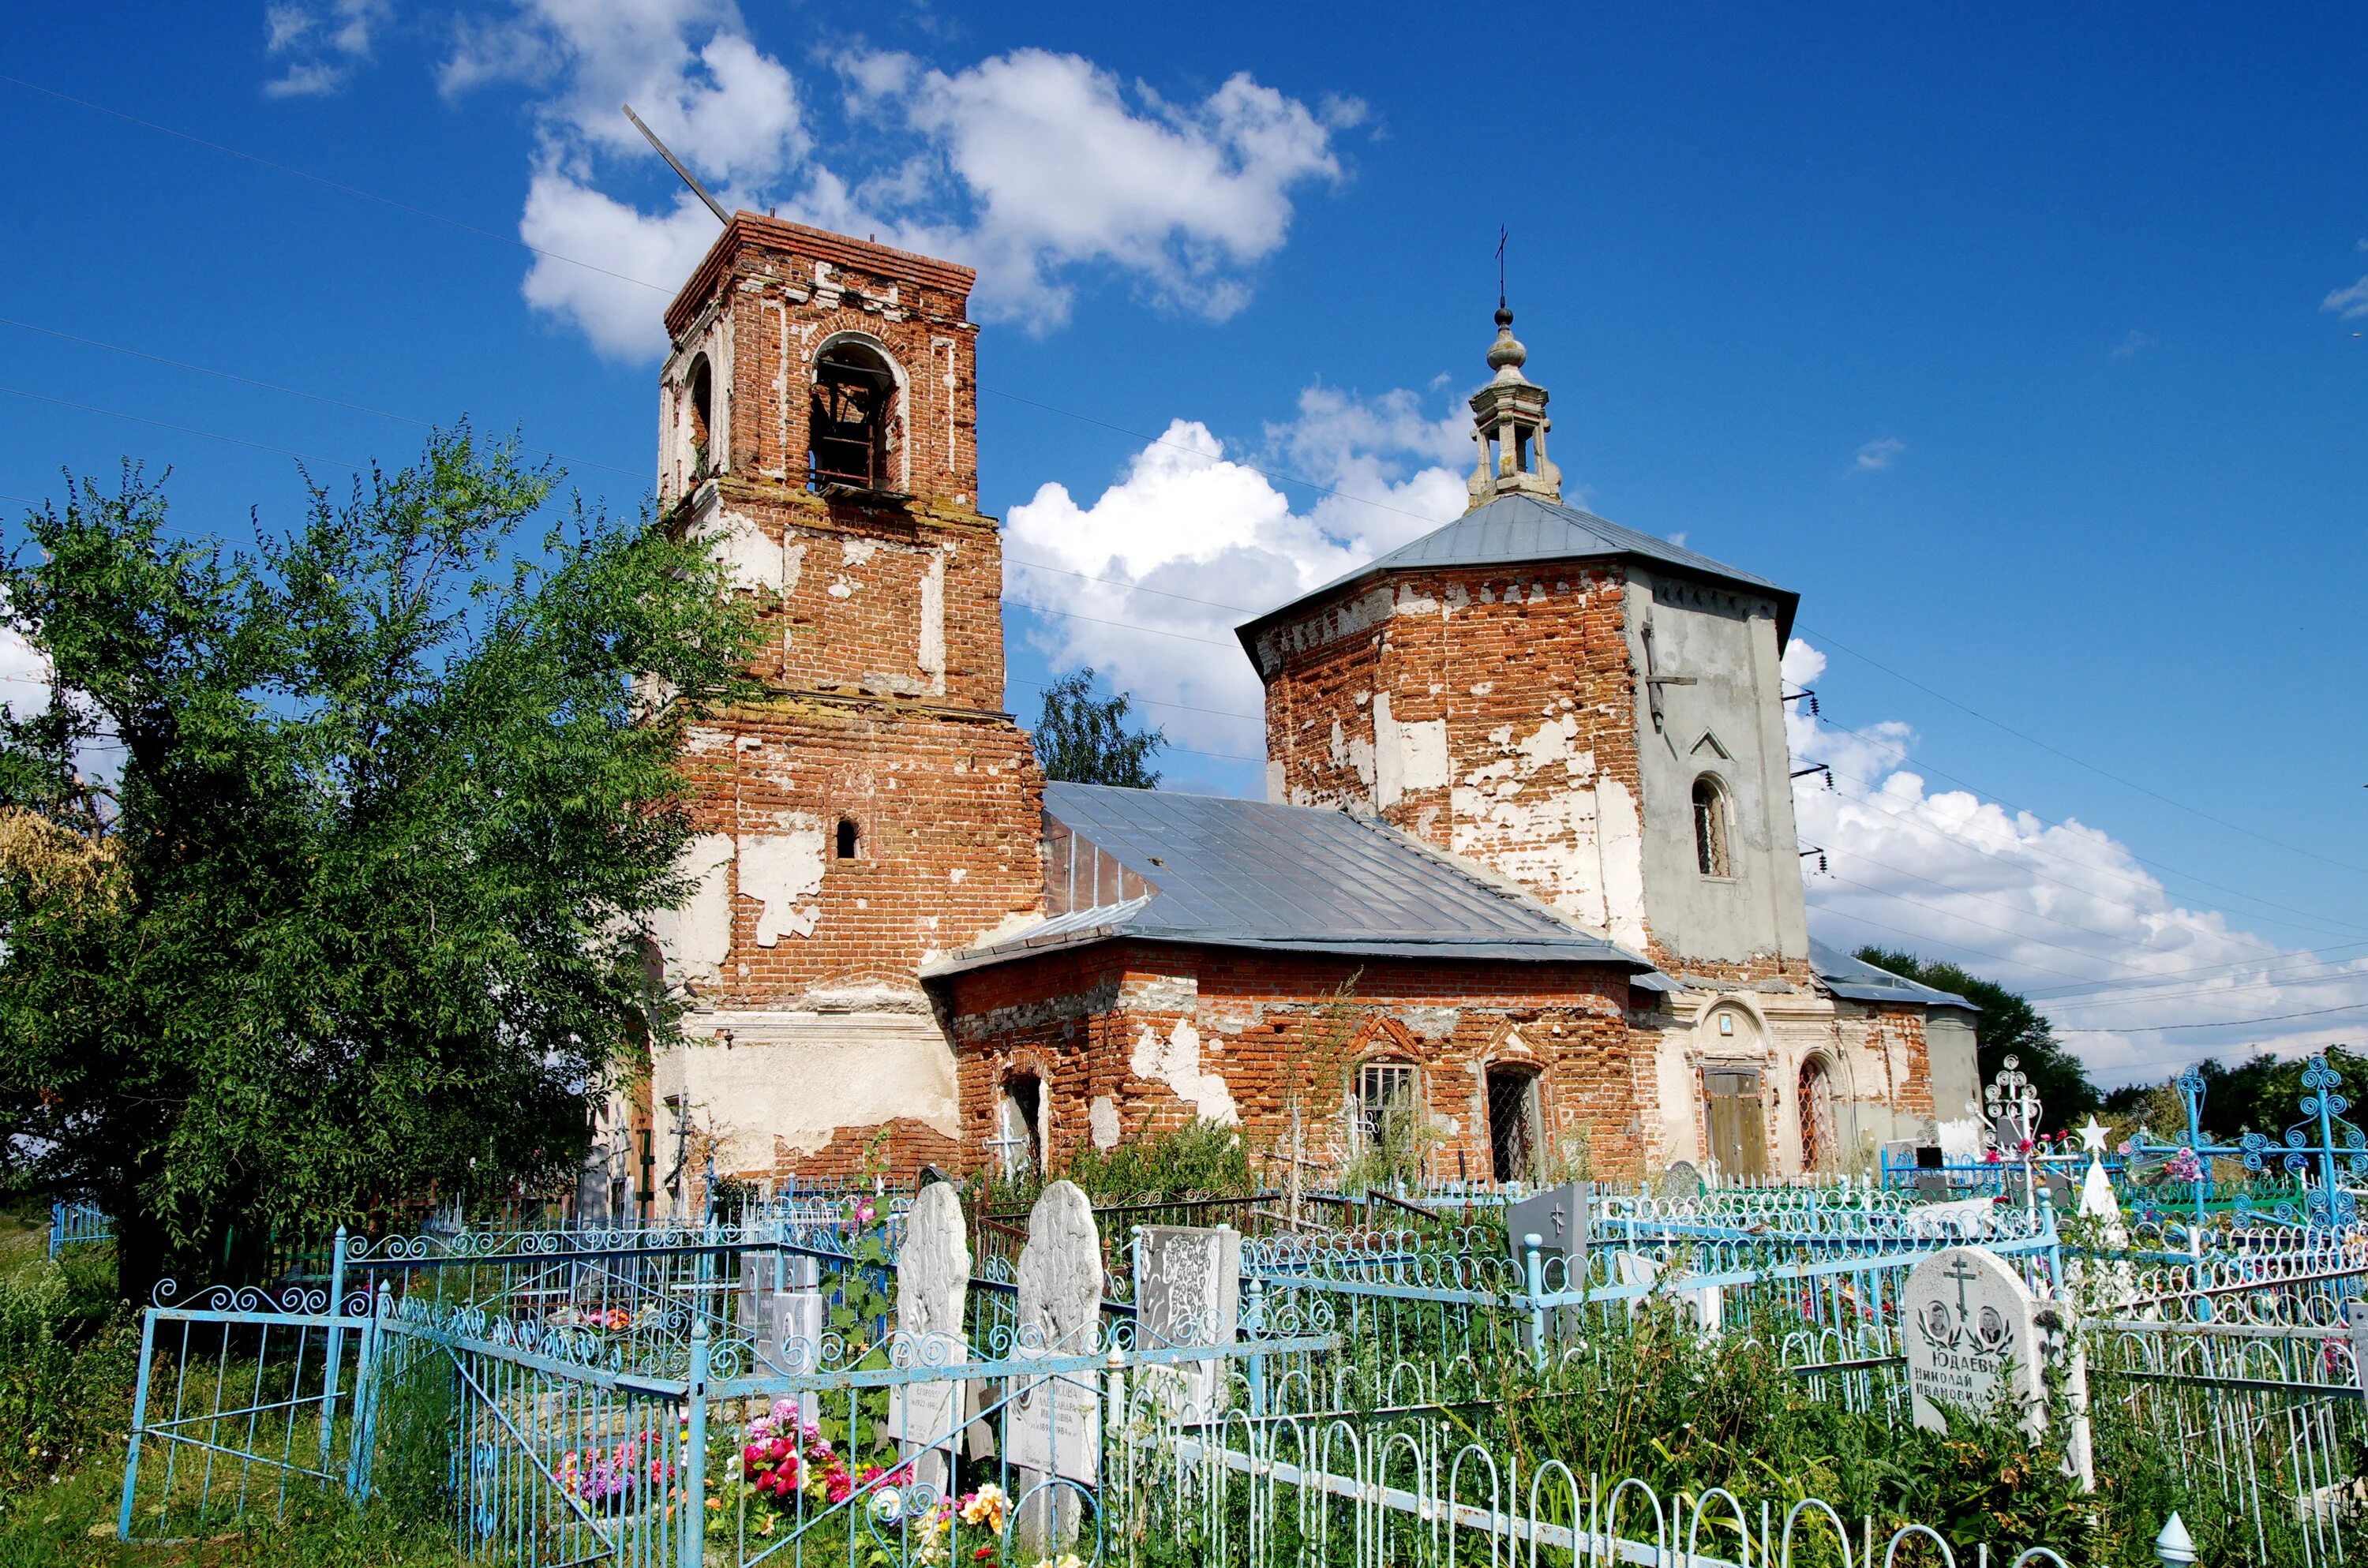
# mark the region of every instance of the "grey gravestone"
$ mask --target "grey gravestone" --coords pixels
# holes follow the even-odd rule
[[[895,1310],[897,1327],[916,1368],[953,1365],[969,1359],[963,1311],[972,1264],[965,1224],[955,1187],[937,1182],[920,1188],[906,1217],[905,1237],[897,1256]],[[943,1494],[950,1478],[947,1461],[964,1405],[962,1381],[949,1379],[905,1384],[891,1390],[887,1427],[905,1459],[916,1459],[916,1479]]]
[[[2071,1213],[2077,1200],[2069,1176],[2058,1171],[2050,1170],[2044,1173],[2043,1181],[2044,1189],[2055,1210],[2060,1215]]]
[[[741,1258],[741,1319],[750,1331],[757,1372],[774,1375],[801,1375],[817,1370],[825,1325],[825,1303],[819,1287],[819,1262],[815,1258],[789,1252],[746,1252]],[[798,1395],[802,1423],[817,1422],[820,1408],[816,1395],[810,1392]]]
[[[1979,1415],[2003,1400],[2005,1412],[2029,1423],[2044,1412],[2041,1376],[2041,1340],[2034,1319],[2036,1301],[2012,1268],[1987,1248],[1968,1246],[1941,1249],[1927,1257],[1910,1272],[1901,1292],[1903,1335],[1916,1426],[1930,1429],[1945,1430],[1944,1406]]]
[[[1090,1354],[1098,1350],[1102,1275],[1099,1236],[1088,1199],[1075,1184],[1062,1178],[1046,1187],[1031,1211],[1017,1272],[1018,1324],[1023,1339],[1015,1357]],[[1091,1371],[1048,1378],[1014,1378],[1007,1404],[1003,1447],[1009,1462],[1019,1470],[1022,1494],[1053,1474],[1090,1486],[1097,1483],[1100,1431],[1100,1400],[1097,1377]],[[1021,1526],[1035,1542],[1068,1542],[1077,1534],[1078,1501],[1076,1492],[1063,1488],[1039,1494],[1040,1503],[1058,1497],[1057,1512],[1031,1505]]]
[[[1563,1267],[1547,1267],[1545,1283],[1548,1292],[1583,1289],[1590,1226],[1592,1182],[1576,1182],[1508,1205],[1507,1214],[1508,1239],[1516,1262],[1526,1267],[1527,1235],[1540,1235],[1543,1258],[1565,1260]]]
[[[1691,1162],[1680,1161],[1672,1165],[1662,1176],[1657,1186],[1657,1196],[1664,1199],[1689,1199],[1699,1198],[1703,1191],[1703,1182],[1699,1171]]]
[[[1150,1226],[1140,1232],[1137,1290],[1139,1348],[1229,1346],[1237,1342],[1241,1237],[1229,1228]],[[1211,1420],[1225,1407],[1228,1361],[1216,1358],[1146,1371],[1173,1416]]]

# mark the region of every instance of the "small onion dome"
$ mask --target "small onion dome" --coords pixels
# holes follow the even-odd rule
[[[1526,361],[1526,348],[1511,333],[1513,312],[1501,303],[1495,314],[1497,335],[1486,356],[1486,361],[1492,369],[1503,371],[1509,369],[1518,376],[1520,369]]]

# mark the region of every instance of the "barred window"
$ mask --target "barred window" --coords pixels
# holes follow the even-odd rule
[[[1404,1142],[1417,1102],[1417,1070],[1413,1064],[1395,1062],[1368,1062],[1360,1069],[1358,1089],[1360,1131],[1368,1148],[1388,1150]]]

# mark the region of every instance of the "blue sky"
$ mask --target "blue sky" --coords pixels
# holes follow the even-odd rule
[[[1160,708],[1175,787],[1255,790],[1255,688],[1224,627],[1453,507],[1461,396],[1481,375],[1500,222],[1531,373],[1554,392],[1554,456],[1592,508],[1789,584],[1804,596],[1794,662],[1822,699],[1794,744],[1845,777],[1801,797],[1804,839],[1829,851],[1811,896],[1821,932],[1948,954],[2034,991],[2109,1080],[2265,1041],[2285,1051],[2368,1034],[2368,751],[2357,713],[2368,435],[2368,14],[2148,8],[1739,7],[1440,14],[1436,8],[729,6],[682,0],[529,6],[324,3],[112,10],[28,12],[0,55],[7,234],[0,252],[0,484],[9,507],[131,454],[169,467],[179,524],[234,539],[297,515],[293,451],[322,475],[416,451],[421,421],[468,415],[568,458],[576,483],[630,508],[653,466],[656,312],[712,230],[613,111],[626,96],[734,199],[903,239],[981,266],[984,501],[1011,521],[1012,555],[1115,582],[1014,570],[1009,615],[1014,710],[1030,717],[1047,673],[1089,658]],[[310,400],[110,350],[99,343],[314,394]]]

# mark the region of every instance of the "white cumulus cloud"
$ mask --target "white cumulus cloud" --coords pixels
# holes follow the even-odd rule
[[[1863,443],[1854,454],[1854,469],[1863,472],[1875,472],[1890,469],[1907,446],[1901,438],[1884,437]]]
[[[1316,386],[1303,392],[1296,419],[1266,429],[1258,450],[1238,460],[1202,423],[1178,418],[1133,459],[1121,476],[1088,504],[1052,483],[1012,509],[1005,526],[1007,598],[1045,611],[1032,634],[1057,669],[1089,665],[1152,706],[1148,714],[1180,744],[1255,756],[1262,747],[1263,687],[1232,634],[1234,626],[1340,574],[1462,513],[1466,499],[1463,476],[1446,464],[1469,449],[1468,417],[1429,417],[1410,392],[1368,399]],[[1311,504],[1296,507],[1267,472],[1311,480],[1320,489]]]
[[[2329,937],[2333,947],[2305,952],[2237,926],[2224,912],[2181,904],[2124,844],[2077,820],[2054,824],[1961,789],[1935,789],[1907,763],[1915,737],[1907,725],[1889,721],[1850,732],[1827,725],[1793,703],[1787,715],[1795,765],[1830,764],[1834,788],[1813,777],[1795,782],[1801,843],[1825,850],[1830,870],[1807,881],[1813,924],[1823,937],[1847,949],[1868,943],[1949,960],[2030,994],[2103,1084],[2162,1077],[2204,1054],[2238,1055],[2258,1042],[2289,1054],[2359,1035],[2362,1017],[2324,1011],[2368,1002],[2368,940]],[[1816,683],[1827,661],[1812,644],[1796,637],[1785,653],[1784,676],[1797,686]]]
[[[1066,322],[1081,272],[1099,268],[1131,280],[1156,302],[1222,319],[1247,301],[1258,265],[1285,243],[1296,190],[1343,176],[1334,137],[1364,118],[1355,100],[1329,97],[1315,108],[1238,73],[1198,102],[1173,102],[1077,56],[1026,48],[952,69],[887,52],[842,52],[821,74],[837,91],[813,96],[780,57],[765,51],[730,0],[520,0],[510,11],[460,21],[439,81],[455,97],[506,83],[528,92],[539,131],[522,237],[541,250],[526,288],[530,302],[582,328],[605,355],[643,359],[664,349],[658,313],[714,229],[704,210],[678,199],[647,211],[604,186],[619,170],[653,168],[655,157],[619,109],[628,102],[723,200],[944,256],[978,268],[977,313],[1042,332]]]
[[[357,65],[369,60],[374,33],[393,15],[389,0],[331,0],[325,5],[275,3],[266,6],[266,52],[280,72],[264,85],[266,95],[279,97],[327,96],[342,87]]]

